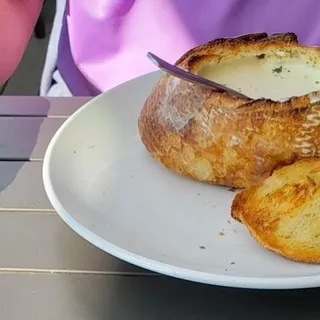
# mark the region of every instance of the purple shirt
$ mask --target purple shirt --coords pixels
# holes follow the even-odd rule
[[[300,42],[306,44],[320,45],[320,0],[314,0],[164,0],[69,0],[67,3],[60,40],[57,66],[60,73],[73,95],[94,95],[118,85],[123,82],[156,69],[146,57],[146,52],[151,51],[169,61],[173,62],[186,51],[195,46],[219,37],[229,37],[247,33],[262,32],[272,33],[279,32],[295,32]]]

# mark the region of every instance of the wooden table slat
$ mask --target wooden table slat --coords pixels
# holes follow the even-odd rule
[[[143,274],[147,271],[121,261],[93,246],[79,236],[64,223],[56,213],[35,213],[11,211],[9,212],[2,211],[0,214],[0,269],[35,269],[68,270],[89,271],[107,273],[139,273]]]
[[[35,209],[47,211],[48,210],[53,210],[52,206],[47,197],[45,192],[42,180],[42,162],[0,162],[0,210],[13,209],[25,209],[30,210]]]
[[[226,320],[244,320],[251,319],[268,320],[272,319],[279,320],[289,319],[296,320],[306,319],[319,320],[319,290],[299,291],[259,291],[237,290],[200,285],[162,277],[125,277],[82,275],[34,275],[0,274],[0,309],[1,319],[23,319],[44,320],[57,320],[63,319],[74,320],[106,320],[121,319],[144,320],[175,320],[179,319],[188,320],[205,320],[209,319]]]
[[[51,139],[57,130],[65,120],[60,118],[38,118],[34,117],[30,118],[20,118],[0,117],[0,160],[7,159],[42,160],[48,145]]]
[[[83,97],[61,98],[39,97],[33,96],[35,97],[27,96],[29,97],[21,96],[1,96],[0,103],[0,116],[6,116],[10,115],[17,116],[42,116],[46,117],[55,116],[69,116],[87,102],[93,98],[91,97]]]

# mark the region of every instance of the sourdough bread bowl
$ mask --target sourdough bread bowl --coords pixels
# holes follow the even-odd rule
[[[164,166],[180,174],[203,182],[240,188],[249,187],[271,175],[274,170],[306,157],[318,157],[320,153],[320,80],[320,48],[299,45],[296,35],[292,33],[268,35],[264,33],[229,38],[218,39],[197,47],[184,54],[176,63],[181,68],[228,86],[247,95],[249,99],[242,99],[229,94],[211,90],[196,84],[186,82],[168,74],[164,74],[155,86],[144,104],[138,120],[139,131],[143,143],[151,155]]]

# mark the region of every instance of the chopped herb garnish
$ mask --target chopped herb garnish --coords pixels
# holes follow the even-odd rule
[[[319,84],[320,82],[319,81],[315,81],[316,84]]]
[[[262,54],[255,56],[259,59],[264,59],[265,58],[265,54]]]
[[[272,70],[273,73],[279,73],[277,74],[281,73],[283,68],[282,67],[282,66],[278,67],[277,67]]]
[[[205,249],[205,246],[200,246],[200,249]]]

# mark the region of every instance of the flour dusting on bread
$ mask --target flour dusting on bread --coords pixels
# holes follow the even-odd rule
[[[316,103],[320,102],[320,89],[319,91],[313,92],[309,94],[309,98],[311,103]]]
[[[158,116],[160,121],[164,122],[164,124],[171,127],[178,132],[182,131],[200,112],[203,109],[205,98],[208,94],[208,89],[206,94],[199,94],[198,90],[195,89],[195,85],[182,80],[169,74],[168,77],[161,100],[161,104],[157,110]],[[205,129],[206,125],[206,119],[202,119],[201,122]]]
[[[295,139],[296,143],[295,147],[300,151],[303,157],[312,157],[320,154],[320,148],[316,146],[314,139],[314,135],[317,132],[320,125],[320,105],[311,105],[309,112],[305,116],[306,122],[302,123],[300,132]]]
[[[164,96],[163,96],[161,105],[158,109],[158,114],[160,121],[162,121],[167,125],[173,127],[177,131],[182,130],[189,122],[194,116],[196,111],[194,107],[193,108],[187,107],[181,113],[177,106],[176,101],[179,97],[177,96],[181,95],[188,93],[185,91],[176,90],[181,82],[179,78],[173,76],[169,76],[169,78],[165,86]]]

